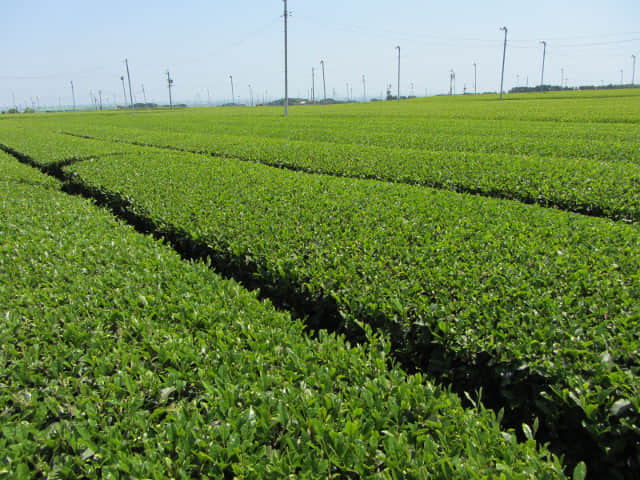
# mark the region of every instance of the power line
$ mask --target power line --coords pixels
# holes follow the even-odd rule
[[[620,32],[616,33],[596,34],[592,34],[580,36],[564,37],[548,37],[549,40],[577,40],[582,39],[603,38],[610,37],[623,36],[640,35],[640,31],[633,32]]]
[[[640,36],[639,38],[635,38],[616,41],[602,42],[589,43],[585,43],[569,45],[564,45],[560,44],[554,47],[556,48],[575,48],[586,47],[601,46],[616,45],[633,42],[640,41]]]
[[[93,69],[73,72],[65,72],[45,74],[35,75],[0,75],[0,79],[5,80],[49,80],[59,78],[65,78],[70,75],[74,77],[81,77],[85,75],[93,74],[101,72],[107,72],[109,68],[103,67],[98,67]]]
[[[455,46],[464,43],[473,43],[484,42],[488,44],[495,44],[496,40],[486,37],[479,36],[475,37],[462,37],[433,33],[429,34],[409,35],[403,32],[386,29],[373,28],[361,25],[350,25],[344,24],[340,25],[318,22],[316,18],[301,16],[296,17],[302,20],[323,27],[334,30],[350,31],[354,33],[369,33],[378,37],[382,34],[391,35],[397,38],[410,41],[423,41],[427,39],[437,41],[436,46],[443,46],[442,40],[447,41],[455,42]],[[549,37],[549,40],[560,40],[569,41],[573,40],[607,38],[621,36],[640,35],[640,32],[626,32],[599,34],[592,34],[580,36],[562,37]],[[532,46],[526,48],[535,48],[534,44],[538,39],[511,39],[510,45],[522,43],[532,44]],[[634,39],[622,40],[610,42],[602,42],[603,44],[636,41],[639,39],[635,38]]]

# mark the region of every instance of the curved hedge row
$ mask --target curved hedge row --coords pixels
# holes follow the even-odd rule
[[[203,264],[183,262],[172,250],[127,228],[86,201],[61,194],[56,182],[0,153],[0,306],[0,478],[277,478],[502,478],[563,478],[560,462],[532,440],[517,444],[514,433],[501,431],[496,415],[484,409],[463,409],[457,396],[433,385],[419,375],[405,376],[399,369],[387,367],[388,345],[374,338],[369,347],[347,345],[343,338],[321,333],[315,341],[302,333],[302,325],[262,302],[233,282],[220,279]]]
[[[640,126],[632,123],[614,123],[610,124],[577,122],[559,124],[552,121],[514,121],[510,119],[499,120],[488,118],[482,121],[468,118],[447,119],[416,115],[394,116],[368,114],[372,106],[347,106],[341,110],[342,115],[325,115],[320,109],[315,116],[293,116],[286,119],[280,117],[253,114],[234,117],[224,117],[206,110],[186,112],[169,124],[165,116],[149,115],[141,119],[127,118],[94,118],[90,125],[99,129],[113,127],[138,129],[169,135],[176,133],[201,134],[211,137],[230,135],[281,140],[370,146],[397,149],[424,150],[428,152],[448,152],[539,156],[554,159],[577,159],[595,161],[640,163],[640,153],[637,147],[640,135]],[[78,123],[70,121],[53,127],[82,131],[90,127],[86,122]],[[640,95],[637,102],[640,106]]]
[[[407,186],[289,172],[243,162],[152,149],[98,161],[78,163],[69,168],[81,184],[126,198],[137,213],[151,218],[164,231],[175,232],[229,254],[242,267],[255,269],[254,277],[270,287],[321,301],[332,299],[349,323],[363,321],[399,336],[409,356],[438,355],[432,362],[445,374],[469,376],[468,366],[483,364],[507,386],[542,378],[531,398],[513,397],[513,407],[529,402],[541,408],[551,428],[560,426],[578,410],[587,433],[614,459],[638,465],[640,394],[638,335],[640,327],[640,233],[632,226],[526,205]],[[448,371],[461,361],[458,373]]]
[[[591,215],[636,222],[640,221],[640,164],[623,160],[609,161],[529,155],[426,150],[288,140],[264,137],[161,132],[136,129],[100,126],[65,130],[111,141],[161,147],[252,161],[294,170],[419,185],[493,197],[512,199]],[[634,153],[638,150],[634,143]]]

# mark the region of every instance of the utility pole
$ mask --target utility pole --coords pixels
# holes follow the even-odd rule
[[[623,69],[620,69],[621,79],[620,84],[622,87],[623,83]]]
[[[127,104],[126,93],[126,89],[124,81],[124,76],[121,76],[122,87],[123,89],[123,101],[125,108]]]
[[[366,82],[366,79],[364,74],[362,75],[363,89],[363,101],[366,102],[367,100]]]
[[[100,89],[98,93],[99,95],[99,99],[100,111],[104,110],[103,109],[102,95],[102,91]]]
[[[473,63],[474,71],[474,95],[477,95],[477,66],[476,62]]]
[[[400,66],[401,54],[401,50],[400,46],[396,46],[396,48],[398,51],[398,76],[397,95],[397,100],[400,101]]]
[[[350,94],[349,96],[350,89],[349,82],[346,82],[346,95],[347,101],[350,101]]]
[[[248,86],[250,94],[250,106],[253,106],[253,93],[251,84],[248,85]]]
[[[450,70],[450,88],[449,95],[455,95],[455,72],[452,70]]]
[[[72,94],[73,110],[74,112],[76,109],[75,94],[74,90],[74,86],[73,81],[70,81]]]
[[[542,92],[544,93],[544,68],[545,64],[546,50],[547,43],[548,42],[544,41],[539,42],[543,45],[543,57],[542,61],[541,78],[541,83],[540,87]]]
[[[323,86],[323,92],[324,102],[326,103],[327,98],[326,95],[326,90],[325,71],[325,64],[324,60],[321,60],[320,63],[322,68]]]
[[[144,84],[142,84],[142,88],[143,98],[145,105],[147,102],[146,93],[145,91]]]
[[[507,34],[508,30],[506,26],[504,26],[499,29],[504,32],[505,36],[504,37],[504,46],[503,51],[502,70],[501,77],[500,92],[500,100],[502,100],[503,93],[504,75],[505,64],[506,54],[507,38]]]
[[[633,88],[635,81],[635,76],[636,60],[636,56],[635,54],[631,56],[633,62],[632,75],[631,85]]]
[[[172,96],[172,89],[174,81],[175,80],[171,79],[169,70],[167,70],[167,78],[169,94],[170,105],[170,109],[173,109]]]
[[[130,97],[132,111],[132,115],[135,115],[135,111],[132,93],[131,81],[130,76],[129,68],[127,59],[125,59],[128,81]]]
[[[561,88],[564,88],[564,68],[561,68]]]
[[[312,103],[315,103],[315,70],[313,66],[312,68],[312,82],[311,95],[311,99]]]
[[[285,86],[284,109],[284,116],[287,117],[288,115],[288,38],[287,25],[288,15],[287,4],[287,0],[284,0],[284,56],[285,78]]]
[[[231,85],[232,99],[232,105],[235,105],[235,98],[234,91],[233,76],[231,75],[229,75]]]

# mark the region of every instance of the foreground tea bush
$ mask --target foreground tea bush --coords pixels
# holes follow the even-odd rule
[[[138,152],[101,161],[83,162],[70,167],[79,184],[129,200],[132,210],[153,220],[161,231],[187,237],[223,253],[272,292],[305,299],[317,305],[333,301],[352,329],[362,320],[395,336],[405,356],[418,358],[455,383],[462,380],[482,385],[491,374],[505,391],[510,409],[533,405],[543,413],[550,428],[560,428],[572,420],[577,427],[570,442],[589,437],[616,463],[638,465],[640,393],[638,345],[640,282],[640,236],[633,226],[519,204],[420,188],[289,172],[246,163],[150,149],[145,155]]]
[[[560,462],[532,440],[517,444],[514,433],[502,431],[494,414],[483,409],[463,409],[457,396],[440,389],[419,375],[405,376],[400,370],[388,367],[388,344],[374,337],[368,347],[351,347],[340,337],[320,333],[316,340],[302,333],[302,325],[235,284],[212,274],[205,265],[182,261],[173,251],[123,225],[85,201],[59,192],[57,183],[0,153],[0,314],[0,478],[288,478],[563,478]]]

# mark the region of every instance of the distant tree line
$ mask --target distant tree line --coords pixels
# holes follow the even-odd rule
[[[581,90],[600,90],[619,89],[640,88],[640,85],[631,85],[627,84],[623,85],[608,84],[608,85],[595,86],[591,85],[586,85],[578,87]]]
[[[9,108],[8,110],[0,112],[3,114],[14,114],[21,113],[17,108]],[[28,107],[27,107],[23,109],[22,113],[31,113],[35,113],[35,109]]]
[[[556,85],[543,85],[541,90],[541,86],[527,87],[522,86],[513,88],[508,93],[530,93],[544,91],[544,92],[557,91],[587,90],[602,90],[617,89],[640,88],[640,85],[634,85],[626,84],[622,85],[616,84],[609,84],[607,85],[602,85],[598,86],[592,85],[584,85],[576,87],[563,87]]]
[[[572,87],[563,87],[556,85],[543,85],[542,88],[539,86],[530,87],[522,86],[512,88],[508,93],[530,93],[544,91],[544,92],[557,91],[570,91],[575,89]]]

